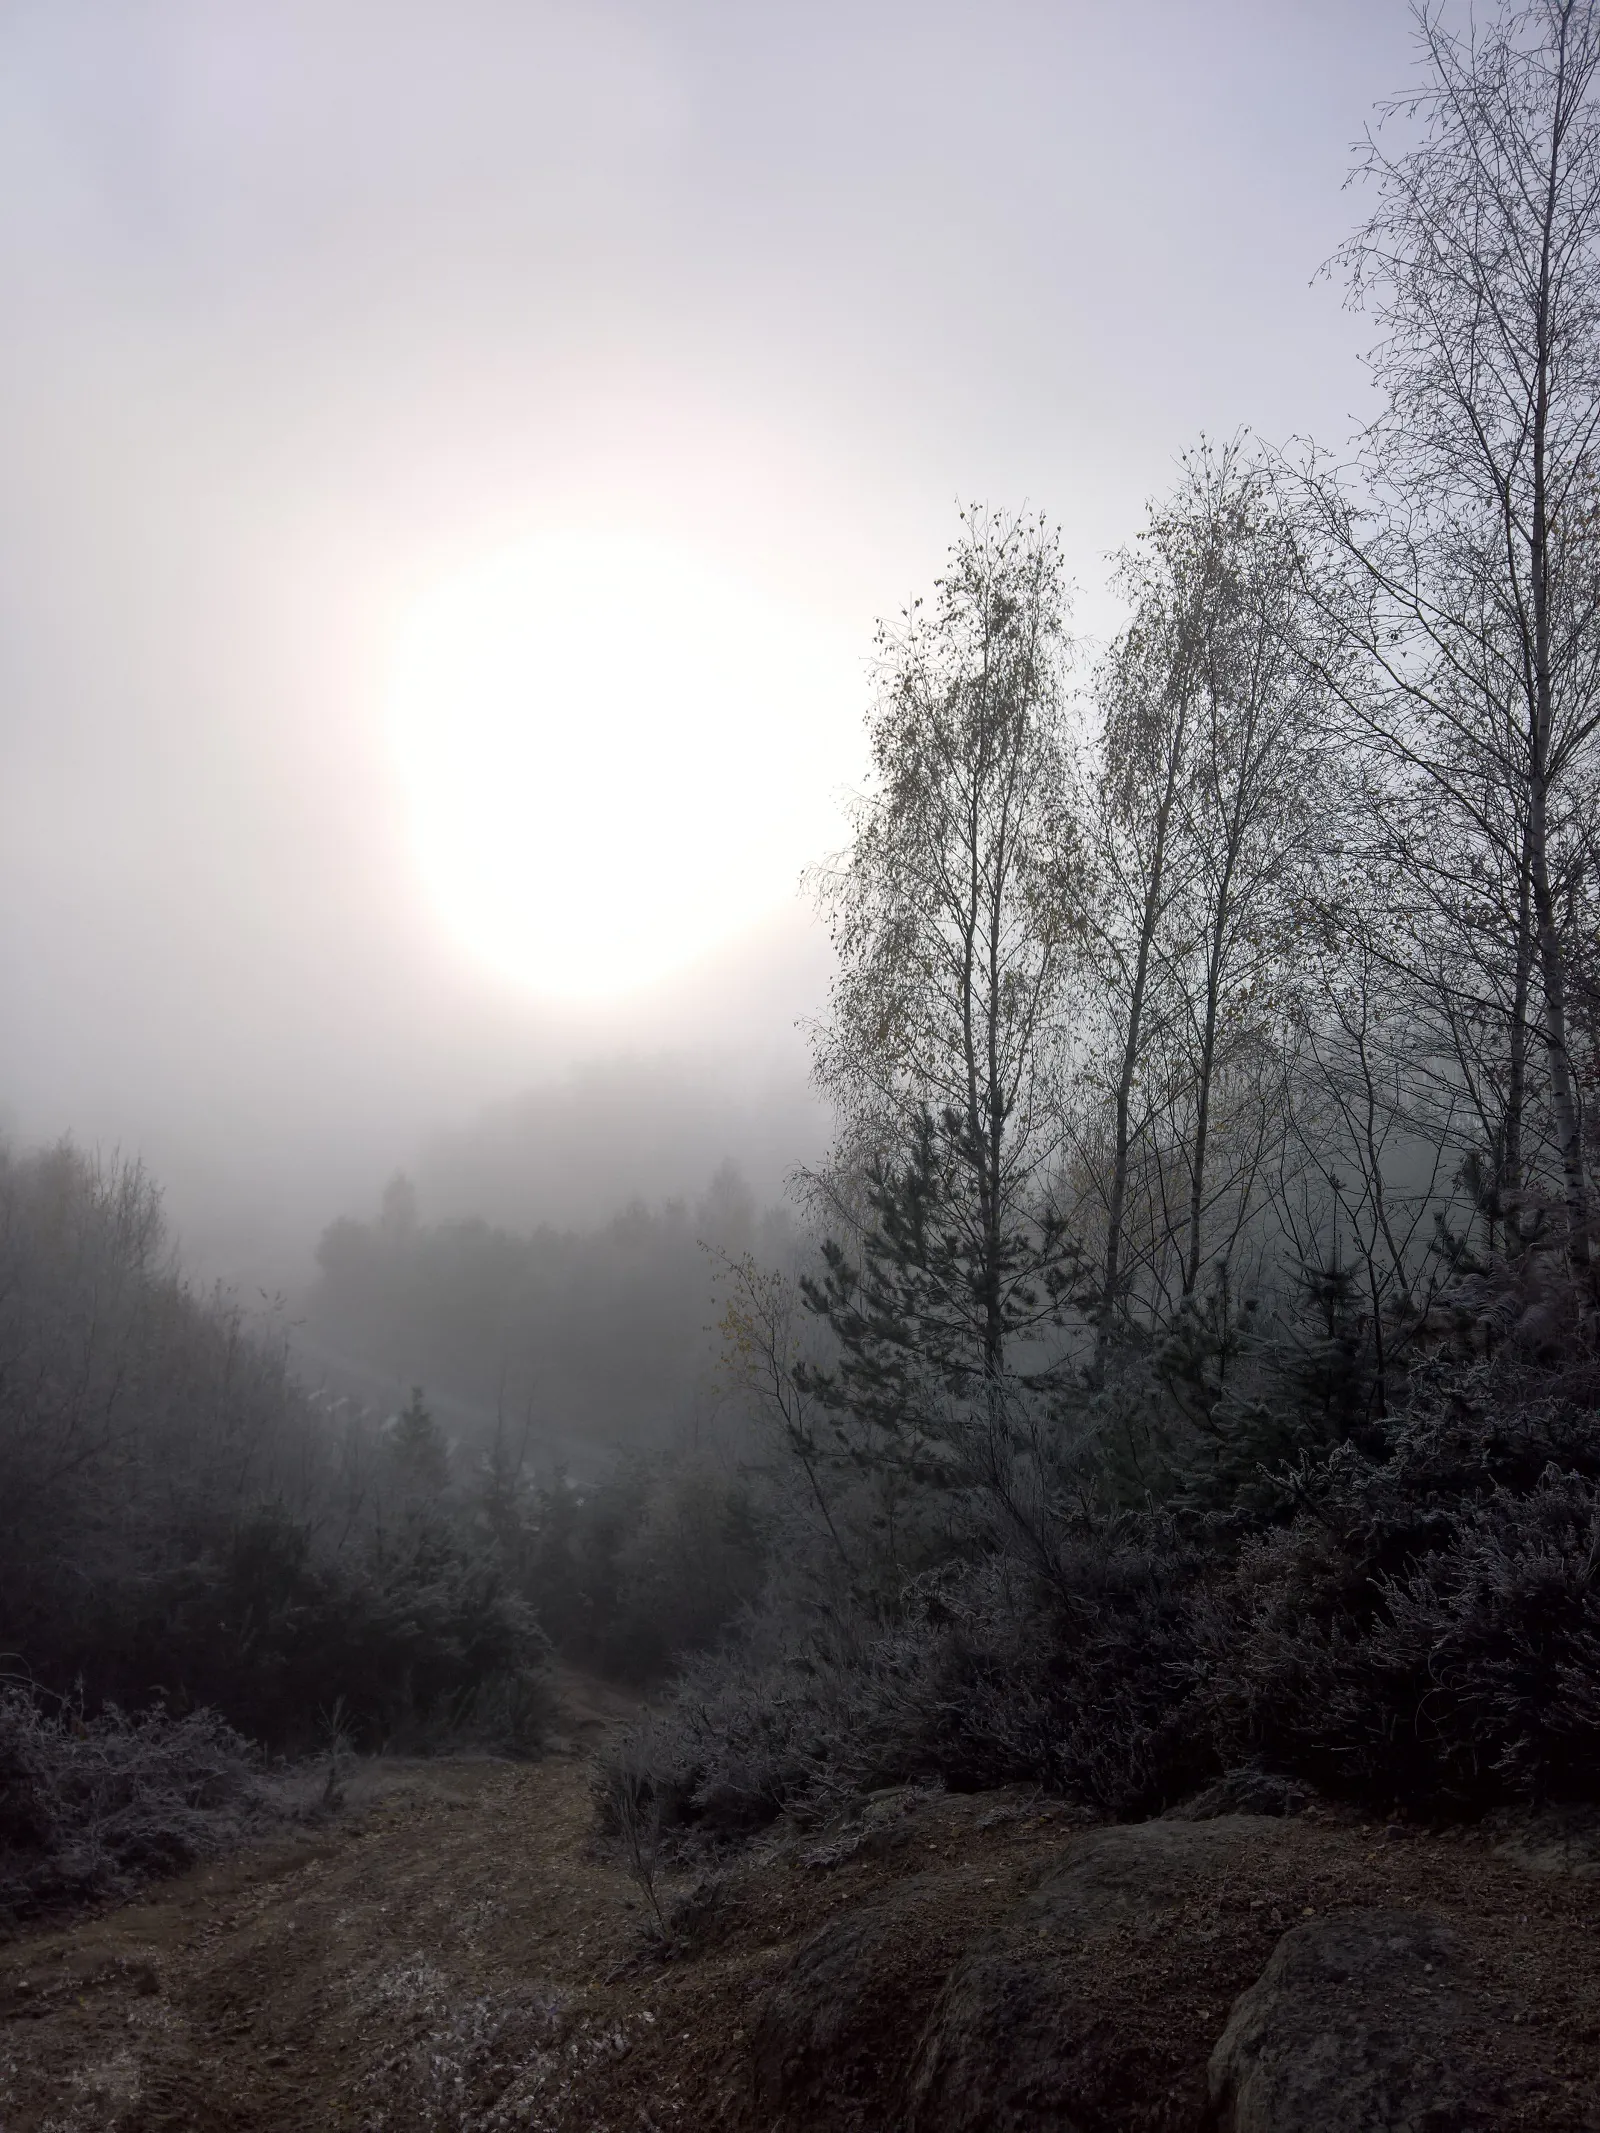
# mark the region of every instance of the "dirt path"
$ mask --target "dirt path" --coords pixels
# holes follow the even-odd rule
[[[878,2006],[845,2010],[859,2062],[855,2099],[810,2124],[881,2126],[872,2069],[902,2060],[953,1957],[1073,1842],[1070,1817],[1021,1795],[890,1801],[876,1823],[747,1863],[703,1898],[676,1960],[648,1953],[640,1895],[625,1873],[594,1858],[586,1741],[608,1722],[603,1695],[573,1707],[570,1750],[534,1767],[459,1760],[403,1769],[325,1828],[187,1875],[141,1901],[0,1947],[0,2133],[512,2133],[653,2133],[753,2123],[748,2029],[760,1997],[799,1941],[830,1916],[914,1875],[928,1895],[926,1931],[891,1956]],[[1504,1999],[1505,2034],[1522,2061],[1548,2071],[1545,2101],[1528,2124],[1591,2124],[1598,2040],[1595,1884],[1530,1875],[1468,1843],[1306,1821],[1229,1863],[1226,1878],[1157,1948],[1135,1943],[1094,1982],[1125,2023],[1146,2023],[1159,2064],[1190,2086],[1235,1994],[1254,1978],[1287,1922],[1339,1903],[1428,1903],[1463,1921]]]
[[[540,2039],[593,1979],[624,1957],[636,1928],[627,1878],[585,1857],[591,1813],[583,1763],[566,1757],[533,1767],[453,1761],[396,1780],[386,1795],[320,1835],[284,1842],[189,1875],[140,1902],[0,1951],[0,2124],[6,2133],[104,2133],[102,2129],[450,2125],[485,2056]]]
[[[577,2074],[615,2049],[604,2015],[587,2007],[586,1992],[637,1948],[641,1899],[625,1874],[592,1858],[591,1751],[631,1704],[614,1692],[575,1676],[563,1680],[561,1751],[537,1765],[466,1759],[362,1768],[342,1816],[155,1887],[144,1899],[0,1946],[0,2133],[135,2133],[135,2129],[452,2127],[491,2120],[464,2115],[487,2070],[515,2054],[529,2077],[493,2124],[557,2125]]]

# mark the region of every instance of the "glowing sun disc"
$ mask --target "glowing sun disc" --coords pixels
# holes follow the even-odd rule
[[[439,586],[409,615],[396,646],[389,696],[390,726],[418,864],[432,904],[470,953],[533,991],[575,999],[615,995],[663,978],[750,926],[793,894],[798,869],[838,839],[832,795],[840,780],[860,688],[854,668],[816,631],[709,563],[661,544],[626,537],[542,537],[500,552]]]

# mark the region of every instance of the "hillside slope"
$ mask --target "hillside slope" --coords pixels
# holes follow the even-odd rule
[[[1593,1881],[1530,1871],[1477,1838],[1377,1831],[1325,1811],[1272,1822],[1249,1816],[1094,1833],[1054,1804],[1015,1794],[882,1797],[833,1827],[750,1856],[710,1885],[667,1876],[661,1898],[681,1937],[670,1961],[650,1945],[640,1887],[594,1853],[587,1756],[580,1748],[535,1766],[465,1760],[410,1767],[333,1825],[192,1873],[138,1902],[0,1947],[0,2123],[8,2133],[296,2133],[301,2129],[666,2133],[667,2128],[795,2129],[1060,2125],[1197,2128],[1208,2122],[1205,2067],[1236,2003],[1295,1925],[1347,1911],[1426,1914],[1450,1935],[1472,1996],[1475,2081],[1501,2098],[1493,2114],[1436,2121],[1576,2128],[1600,2124],[1600,1958]],[[1155,1859],[1143,1883],[1106,1875],[1107,1845]],[[1431,1960],[1410,1986],[1420,2009],[1442,2004]],[[1008,2088],[980,2057],[997,2019]],[[1076,1912],[1048,1898],[1077,1875]]]

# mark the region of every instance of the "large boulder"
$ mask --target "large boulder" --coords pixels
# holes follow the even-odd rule
[[[1444,1922],[1423,1912],[1384,1910],[1320,1917],[1286,1932],[1257,1982],[1240,1997],[1209,2064],[1208,2083],[1218,2133],[1467,2133],[1508,2123],[1508,2099],[1476,2048],[1494,2020],[1477,1991],[1457,1937]]]

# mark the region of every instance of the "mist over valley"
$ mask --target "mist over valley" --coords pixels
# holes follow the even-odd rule
[[[1600,0],[1094,7],[379,0],[23,0],[0,16],[0,992],[0,2123],[8,2133],[660,2133],[716,2124],[738,2133],[1273,2133],[1600,2124],[1593,1887],[1600,1831]]]

